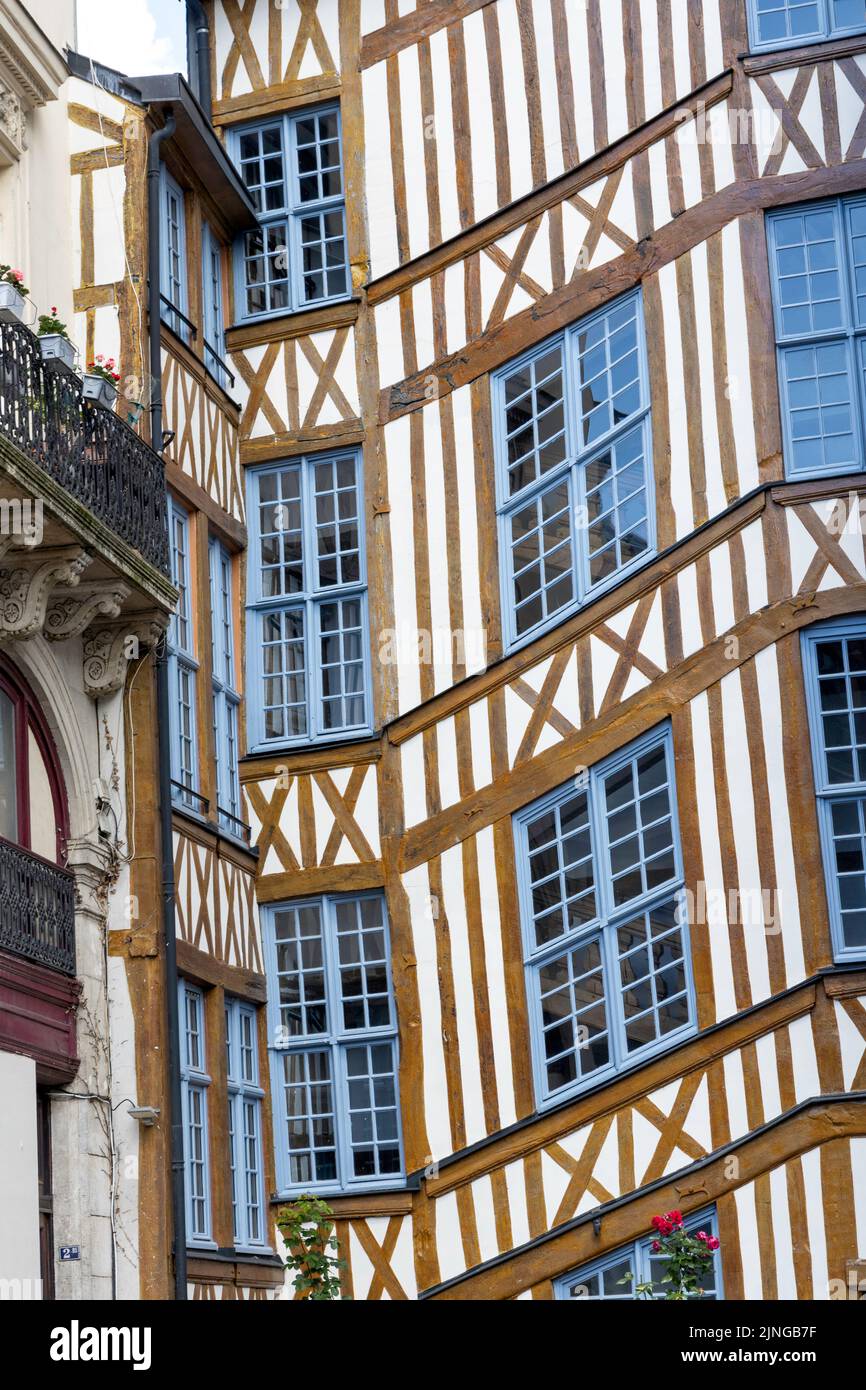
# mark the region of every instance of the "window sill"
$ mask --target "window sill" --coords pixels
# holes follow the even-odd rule
[[[366,1206],[367,1215],[371,1204],[378,1206],[394,1202],[394,1215],[411,1209],[411,1193],[415,1186],[406,1176],[396,1180],[392,1177],[386,1182],[372,1183],[368,1186],[348,1188],[319,1183],[315,1184],[316,1195],[326,1201],[343,1218],[352,1210]],[[269,1201],[270,1207],[280,1207],[297,1201],[309,1193],[310,1183],[285,1192],[271,1194]]]
[[[379,734],[368,726],[367,728],[349,730],[343,735],[336,735],[326,738],[288,743],[254,743],[250,745],[248,753],[239,760],[240,765],[252,761],[259,761],[265,758],[281,758],[296,755],[300,756],[323,753],[327,756],[331,751],[336,755],[345,745],[378,740]]]
[[[413,1192],[419,1189],[419,1183],[407,1179],[406,1184],[399,1188],[366,1193],[335,1194],[328,1198],[328,1203],[337,1219],[363,1219],[372,1216],[406,1215],[411,1213],[413,1206]],[[270,1206],[277,1210],[293,1199],[271,1197]]]
[[[241,320],[226,330],[225,337],[228,352],[277,340],[296,337],[308,333],[353,324],[357,319],[361,302],[360,296],[349,296],[314,307]]]
[[[741,56],[743,69],[748,76],[757,76],[786,68],[820,62],[827,62],[866,52],[866,30],[860,33],[837,38],[817,40],[801,44],[788,43],[778,48],[755,49]]]
[[[239,1250],[232,1247],[219,1247],[215,1244],[207,1248],[187,1243],[187,1256],[203,1264],[233,1264],[242,1265],[248,1268],[255,1267],[281,1270],[285,1267],[276,1252],[270,1247],[263,1248],[259,1251]]]

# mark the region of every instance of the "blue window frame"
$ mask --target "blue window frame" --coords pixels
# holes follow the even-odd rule
[[[862,959],[866,953],[866,617],[858,616],[816,627],[803,634],[804,667],[812,736],[814,776],[825,869],[831,932],[837,959]]]
[[[329,106],[292,113],[230,132],[230,150],[259,215],[259,229],[246,233],[236,249],[236,301],[242,318],[256,318],[289,312],[346,297],[350,290],[346,236],[340,115],[338,107]]]
[[[493,397],[497,462],[497,492],[505,635],[509,648],[521,644],[564,619],[587,601],[623,578],[652,554],[655,542],[649,393],[641,296],[639,292],[623,298],[512,363],[493,379]]]
[[[345,896],[332,896],[283,904],[266,910],[264,922],[269,990],[272,1084],[275,1112],[277,1176],[282,1194],[314,1186],[317,1193],[393,1185],[403,1177],[397,1067],[397,1023],[391,983],[388,923],[384,899],[380,892]]]
[[[213,717],[217,796],[217,813],[220,826],[231,834],[242,838],[245,828],[242,820],[238,768],[238,736],[240,696],[238,692],[235,657],[232,559],[224,544],[212,537],[209,545],[211,617]]]
[[[222,268],[222,247],[208,223],[203,223],[202,233],[203,351],[205,367],[224,389],[228,385],[229,376],[224,364],[225,352]]]
[[[810,204],[768,215],[768,234],[787,472],[790,477],[816,477],[864,468],[864,374],[866,370],[866,199],[858,197]]]
[[[178,606],[171,619],[168,634],[169,679],[172,726],[171,731],[173,796],[185,809],[198,811],[202,800],[198,792],[198,763],[196,725],[196,690],[198,666],[194,648],[194,631],[191,604],[190,563],[190,530],[188,513],[173,498],[169,497],[170,548],[172,581],[179,593]]]
[[[267,1245],[265,1220],[262,1135],[262,1112],[264,1092],[260,1085],[258,1058],[257,1017],[255,1008],[235,998],[226,998],[225,1005],[227,1088],[228,1096],[228,1124],[234,1241],[236,1246],[261,1248]]]
[[[207,1071],[203,995],[201,989],[182,979],[179,983],[179,1005],[181,1029],[181,1077],[187,1228],[188,1243],[212,1244],[208,1107],[208,1089],[212,1080]]]
[[[695,1027],[687,924],[682,909],[682,870],[677,828],[672,744],[668,728],[661,728],[514,816],[527,982],[538,1104],[549,1105],[600,1081],[687,1036]]]
[[[866,0],[749,0],[749,13],[752,47],[756,50],[793,46],[866,31]]]
[[[371,729],[371,686],[364,545],[364,510],[360,460],[355,453],[310,456],[251,471],[249,514],[253,529],[249,566],[249,670],[253,673],[251,687],[258,697],[248,699],[251,745],[259,747],[347,738]]]
[[[184,193],[163,164],[161,168],[160,188],[162,219],[160,282],[161,300],[161,318],[182,341],[189,342],[187,272],[185,209]]]
[[[556,1300],[606,1300],[633,1301],[637,1296],[634,1291],[637,1284],[654,1283],[654,1298],[664,1299],[667,1286],[662,1282],[664,1258],[653,1254],[652,1247],[655,1237],[651,1235],[624,1247],[555,1281]],[[702,1286],[704,1300],[723,1300],[721,1258],[717,1249]],[[684,1219],[685,1230],[691,1233],[702,1231],[718,1239],[718,1227],[715,1209],[708,1209]],[[633,1276],[629,1282],[621,1283],[628,1275]]]

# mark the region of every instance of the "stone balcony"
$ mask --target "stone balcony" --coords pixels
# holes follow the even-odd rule
[[[51,642],[83,638],[85,687],[96,698],[122,686],[129,656],[151,645],[163,630],[176,597],[170,577],[163,459],[115,413],[82,397],[82,382],[71,370],[43,361],[37,338],[21,323],[0,322],[0,643],[41,635]]]

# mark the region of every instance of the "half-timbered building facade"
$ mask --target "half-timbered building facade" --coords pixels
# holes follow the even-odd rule
[[[857,1298],[866,1265],[866,5],[853,0],[206,0],[190,4],[191,78],[125,78],[71,55],[82,257],[74,307],[88,350],[113,351],[159,403],[175,607],[166,643],[169,729],[146,682],[127,686],[126,778],[135,918],[109,933],[132,1023],[137,1094],[159,1117],[135,1137],[136,1181],[127,1188],[141,1297],[293,1298],[274,1218],[282,1204],[312,1192],[334,1209],[345,1296],[360,1300],[623,1298],[623,1271],[652,1278],[651,1217],[672,1207],[721,1242],[706,1291],[718,1299]],[[161,873],[156,812],[170,788],[172,857]],[[160,735],[172,745],[161,795],[154,770]],[[147,364],[143,325],[159,317],[158,356]]]
[[[245,535],[243,797],[256,851],[257,946],[268,1000],[257,1060],[273,1152],[264,1155],[270,1206],[312,1190],[337,1212],[346,1292],[356,1299],[537,1299],[622,1296],[617,1270],[644,1263],[651,1215],[674,1205],[719,1235],[716,1297],[825,1299],[856,1285],[866,1253],[866,955],[861,686],[866,659],[866,562],[863,542],[866,14],[862,4],[660,0],[428,0],[208,3],[211,117],[254,203],[259,227],[235,238],[226,290],[225,355],[234,378]],[[210,922],[201,892],[181,930],[204,949]],[[212,1278],[194,1292],[226,1296],[231,1281]]]

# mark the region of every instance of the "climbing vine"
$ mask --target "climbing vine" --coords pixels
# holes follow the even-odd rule
[[[315,1301],[326,1301],[341,1299],[340,1271],[346,1263],[338,1257],[338,1244],[334,1236],[334,1218],[332,1210],[327,1203],[306,1193],[296,1201],[281,1209],[277,1217],[277,1224],[283,1235],[287,1251],[287,1267],[295,1273],[293,1286],[299,1298]]]

